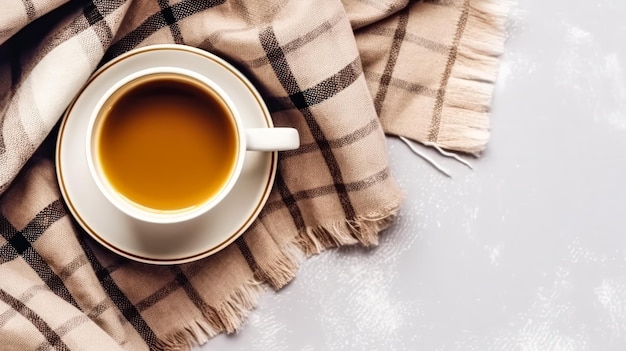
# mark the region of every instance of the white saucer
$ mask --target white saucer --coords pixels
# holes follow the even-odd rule
[[[155,264],[174,264],[190,262],[210,255],[222,249],[239,237],[251,224],[258,215],[269,196],[276,172],[277,152],[248,152],[242,173],[236,185],[226,199],[208,213],[189,223],[164,225],[147,224],[127,216],[112,205],[99,191],[89,172],[84,148],[89,116],[100,96],[119,78],[140,69],[163,66],[186,68],[207,76],[221,86],[240,109],[243,122],[246,127],[273,127],[270,115],[258,92],[244,76],[223,60],[205,51],[185,46],[168,44],[145,47],[124,54],[105,65],[94,74],[67,110],[60,128],[56,151],[56,161],[57,175],[62,194],[71,212],[81,226],[97,241],[109,249],[125,257],[141,262]]]

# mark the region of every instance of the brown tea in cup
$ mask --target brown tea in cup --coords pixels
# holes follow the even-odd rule
[[[239,143],[236,123],[228,106],[218,94],[209,87],[189,77],[168,73],[156,73],[131,81],[113,93],[103,106],[94,127],[95,159],[110,186],[121,196],[140,207],[157,212],[182,211],[202,205],[218,194],[229,180],[236,165],[239,149]]]

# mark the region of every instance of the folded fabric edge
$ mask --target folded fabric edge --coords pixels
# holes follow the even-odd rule
[[[432,128],[429,140],[444,148],[451,149],[471,154],[478,155],[485,149],[490,135],[490,109],[501,56],[504,50],[506,22],[514,3],[513,1],[482,0],[469,1],[463,33],[459,39],[455,61],[450,71],[441,113],[441,124]]]
[[[280,289],[293,280],[302,262],[307,258],[333,248],[348,245],[360,244],[366,247],[378,245],[379,234],[390,226],[396,217],[400,206],[400,203],[384,207],[380,210],[352,219],[329,223],[312,228],[305,228],[281,249],[282,257],[263,268],[263,278],[268,280],[264,282],[258,279],[251,279],[235,290],[219,305],[214,307],[213,313],[201,317],[180,328],[180,330],[161,339],[157,349],[166,351],[187,350],[194,346],[202,345],[221,332],[234,333],[243,326],[249,312],[257,306],[261,294],[268,285],[275,289]]]

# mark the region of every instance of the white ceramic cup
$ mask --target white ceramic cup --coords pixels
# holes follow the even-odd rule
[[[297,130],[293,128],[247,128],[243,125],[238,108],[224,91],[214,82],[205,76],[190,70],[174,67],[157,67],[139,71],[128,75],[114,84],[99,100],[89,119],[86,144],[87,150],[87,162],[92,178],[103,195],[117,208],[129,216],[144,222],[153,223],[178,223],[191,220],[209,211],[223,200],[234,187],[241,173],[246,156],[247,151],[269,152],[295,149],[299,147],[299,136]],[[180,77],[186,80],[191,80],[200,86],[213,92],[213,98],[219,97],[228,109],[233,120],[237,136],[235,165],[226,182],[214,195],[198,205],[193,207],[174,211],[149,208],[130,201],[119,193],[107,178],[99,159],[97,141],[98,126],[108,115],[103,109],[116,92],[132,83],[148,79],[157,76]]]

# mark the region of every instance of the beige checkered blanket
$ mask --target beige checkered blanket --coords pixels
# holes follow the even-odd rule
[[[290,0],[3,0],[0,12],[0,276],[0,337],[2,350],[101,350],[186,349],[222,332],[232,332],[239,328],[264,287],[279,289],[293,279],[302,259],[327,249],[351,244],[376,245],[379,232],[391,223],[401,204],[401,194],[388,167],[385,135],[398,135],[468,153],[480,153],[490,135],[488,113],[498,57],[502,48],[506,5],[500,0],[324,0],[312,1]],[[57,126],[64,110],[96,68],[132,48],[159,43],[176,43],[197,47],[217,54],[241,68],[258,85],[277,125],[297,127],[303,140],[301,149],[280,154],[278,174],[268,203],[251,228],[232,245],[208,258],[184,265],[153,266],[124,259],[94,243],[67,212],[56,181],[53,152]]]

